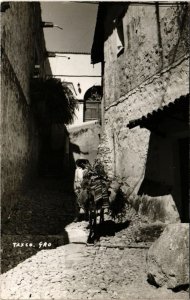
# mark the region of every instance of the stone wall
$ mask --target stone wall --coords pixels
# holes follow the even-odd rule
[[[144,5],[136,5],[131,3],[128,8],[126,3],[123,9],[126,10],[123,20],[124,42],[125,40],[124,50],[123,54],[117,56],[115,20],[117,19],[117,11],[111,23],[110,19],[113,15],[113,11],[117,10],[119,15],[121,8],[118,4],[112,5],[108,10],[105,22],[105,27],[111,27],[105,31],[111,32],[111,34],[107,34],[104,50],[105,60],[105,90],[106,106],[108,106],[122,97],[156,75],[159,75],[161,71],[171,67],[175,62],[180,64],[180,59],[183,59],[188,53],[189,40],[188,29],[188,10],[186,5],[173,5],[164,6],[156,4]],[[159,80],[163,88],[162,95],[158,101],[162,99],[164,102],[165,87],[170,79],[170,74],[166,73],[169,75],[166,81]]]
[[[84,123],[80,126],[70,126],[68,129],[71,146],[71,149],[70,149],[73,153],[74,160],[81,159],[88,159],[92,165],[97,155],[98,147],[98,146],[100,142],[101,128],[98,122],[99,121],[90,121]]]
[[[188,10],[186,6],[181,4],[172,6],[152,5],[133,5],[132,3],[125,7],[126,12],[123,18],[123,22],[125,46],[124,52],[117,57],[116,48],[116,32],[114,29],[114,22],[110,22],[110,18],[114,15],[117,15],[114,5],[107,9],[107,14],[105,20],[105,32],[109,32],[106,37],[104,44],[104,58],[105,62],[104,81],[105,121],[104,134],[99,149],[99,157],[104,164],[110,177],[117,176],[121,178],[133,189],[137,192],[144,177],[146,166],[147,155],[149,147],[150,131],[137,127],[133,129],[128,129],[127,124],[132,120],[143,116],[183,95],[188,94],[189,88],[188,31]],[[119,4],[117,4],[118,8],[119,14]]]
[[[35,173],[38,157],[38,151],[39,141],[37,128],[30,107],[30,83],[33,75],[35,62],[41,62],[40,75],[44,74],[46,63],[44,57],[45,49],[45,45],[43,37],[43,33],[40,22],[41,18],[40,3],[18,2],[10,2],[10,7],[6,12],[2,13],[1,23],[2,43],[2,61],[1,84],[1,128],[2,132],[1,141],[1,189],[3,218],[7,217],[15,203],[20,199],[17,192],[27,185]]]

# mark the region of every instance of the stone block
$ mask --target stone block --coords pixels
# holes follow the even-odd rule
[[[84,224],[79,227],[78,223],[74,223],[76,224],[69,224],[65,229],[68,235],[69,243],[79,243],[86,244],[88,236],[88,232],[85,228],[85,226]]]
[[[167,224],[180,222],[180,217],[173,199],[171,195],[167,195],[156,197],[151,197],[147,195],[145,195],[141,197],[136,197],[131,203],[132,205],[141,217],[143,221],[145,221],[149,223],[158,222],[162,222]]]
[[[76,146],[77,144],[77,152],[75,148],[75,152],[73,153],[75,161],[78,159],[85,158],[83,159],[88,159],[91,164],[93,164],[95,159],[97,155],[97,152],[100,141],[101,128],[99,124],[100,123],[90,123],[86,122],[83,125],[75,126],[68,128],[69,134],[70,142]]]
[[[165,229],[159,238],[153,243],[148,252],[147,257],[147,272],[149,281],[159,286],[165,286],[168,288],[172,289],[189,284],[189,225],[185,223],[178,224],[169,224]]]

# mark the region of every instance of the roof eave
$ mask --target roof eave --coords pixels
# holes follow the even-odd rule
[[[103,62],[104,58],[104,24],[105,10],[106,8],[105,3],[100,3],[98,7],[98,9],[96,23],[93,41],[91,52],[91,63],[94,64],[98,63]]]

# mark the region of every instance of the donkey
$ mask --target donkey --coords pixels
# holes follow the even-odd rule
[[[88,200],[87,198],[88,204],[89,225],[89,234],[87,242],[91,243],[92,242],[97,238],[97,218],[99,215],[99,224],[102,224],[104,221],[104,211],[105,209],[109,209],[109,197],[108,184],[103,178],[96,176],[92,176],[90,184],[90,187],[88,191]]]

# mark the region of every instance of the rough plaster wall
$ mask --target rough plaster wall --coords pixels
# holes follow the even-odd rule
[[[109,177],[113,177],[115,176],[123,179],[127,184],[133,188],[135,188],[138,183],[140,184],[140,181],[145,172],[146,154],[147,156],[149,138],[150,134],[148,130],[145,129],[135,128],[132,130],[128,130],[122,122],[117,124],[114,119],[112,119],[112,132],[108,129],[108,125],[111,121],[110,119],[105,126],[105,131],[103,136],[102,141],[99,147],[98,156],[105,166],[107,172]],[[115,148],[114,145],[113,136],[114,134]],[[112,114],[115,115],[115,113]]]
[[[38,150],[38,135],[34,120],[30,109],[29,100],[29,87],[34,65],[34,50],[38,45],[38,50],[42,56],[45,46],[42,41],[37,45],[39,38],[37,35],[42,33],[35,31],[40,17],[40,8],[38,4],[11,2],[10,7],[5,13],[2,13],[2,48],[3,46],[2,57],[1,84],[1,127],[2,131],[1,140],[1,179],[2,211],[3,215],[2,219],[10,213],[11,209],[19,198],[17,192],[29,183],[37,168]]]
[[[144,176],[146,162],[149,143],[150,131],[137,127],[131,130],[127,128],[128,122],[134,119],[139,118],[157,108],[189,92],[189,82],[188,78],[189,72],[188,48],[187,21],[186,11],[179,6],[160,8],[158,17],[155,6],[134,6],[130,5],[128,10],[124,18],[125,51],[118,59],[113,51],[115,40],[112,33],[105,43],[104,51],[105,55],[105,126],[98,154],[110,176],[117,176],[124,179],[132,188],[138,187]],[[183,24],[183,33],[182,29],[181,24]]]
[[[2,46],[7,56],[11,63],[14,68],[14,71],[19,81],[22,88],[24,94],[28,103],[30,102],[29,92],[30,84],[29,78],[33,75],[34,68],[35,48],[41,64],[40,70],[43,74],[45,65],[44,63],[45,41],[44,43],[43,33],[40,22],[41,20],[41,12],[39,3],[20,2],[10,2],[10,9],[6,10],[6,12],[2,13],[1,22],[1,26]]]
[[[110,178],[114,176],[114,151],[113,138],[113,134],[112,130],[108,127],[107,127],[103,135],[102,135],[100,144],[98,147],[98,151],[97,158],[104,164],[105,170]]]
[[[160,71],[169,67],[176,62],[189,53],[188,15],[188,11],[186,7],[181,5],[172,7],[159,7],[159,13],[154,5],[148,6],[136,6],[130,5],[123,19],[125,46],[125,52],[117,58],[116,51],[116,42],[115,31],[110,35],[105,43],[105,90],[106,106],[109,106],[112,102],[116,101],[121,97],[125,95],[153,76],[160,73]]]
[[[83,123],[83,117],[84,111],[83,113],[84,109],[84,103],[79,102],[78,107],[79,108],[75,109],[75,115],[73,123],[73,125],[79,125]]]
[[[139,118],[157,108],[168,103],[172,99],[174,100],[182,95],[188,93],[188,81],[183,78],[187,75],[188,69],[188,60],[184,60],[180,65],[163,74],[162,76],[157,76],[139,87],[132,92],[127,94],[124,98],[120,98],[120,103],[114,103],[105,111],[105,130],[102,142],[99,148],[101,159],[103,161],[110,176],[115,176],[124,177],[128,184],[134,188],[137,183],[141,180],[144,173],[147,152],[149,144],[149,139],[150,133],[148,130],[139,128],[129,129],[127,127],[128,122],[134,119]],[[115,136],[115,150],[113,143],[113,133]],[[168,85],[164,85],[168,77]]]
[[[21,189],[22,186],[28,182],[36,167],[38,155],[38,138],[33,119],[32,119],[29,108],[26,101],[16,83],[8,63],[5,60],[2,67],[7,69],[3,71],[1,77],[2,90],[1,93],[1,126],[2,130],[1,145],[1,184],[2,206],[8,211],[15,203],[17,197],[13,195],[16,192]]]
[[[70,142],[76,145],[80,148],[80,151],[85,153],[77,153],[75,152],[73,153],[75,161],[78,159],[84,158],[87,159],[93,164],[95,157],[96,159],[98,147],[100,140],[101,128],[99,124],[94,124],[92,125],[84,126],[73,129],[69,129],[69,132]]]

